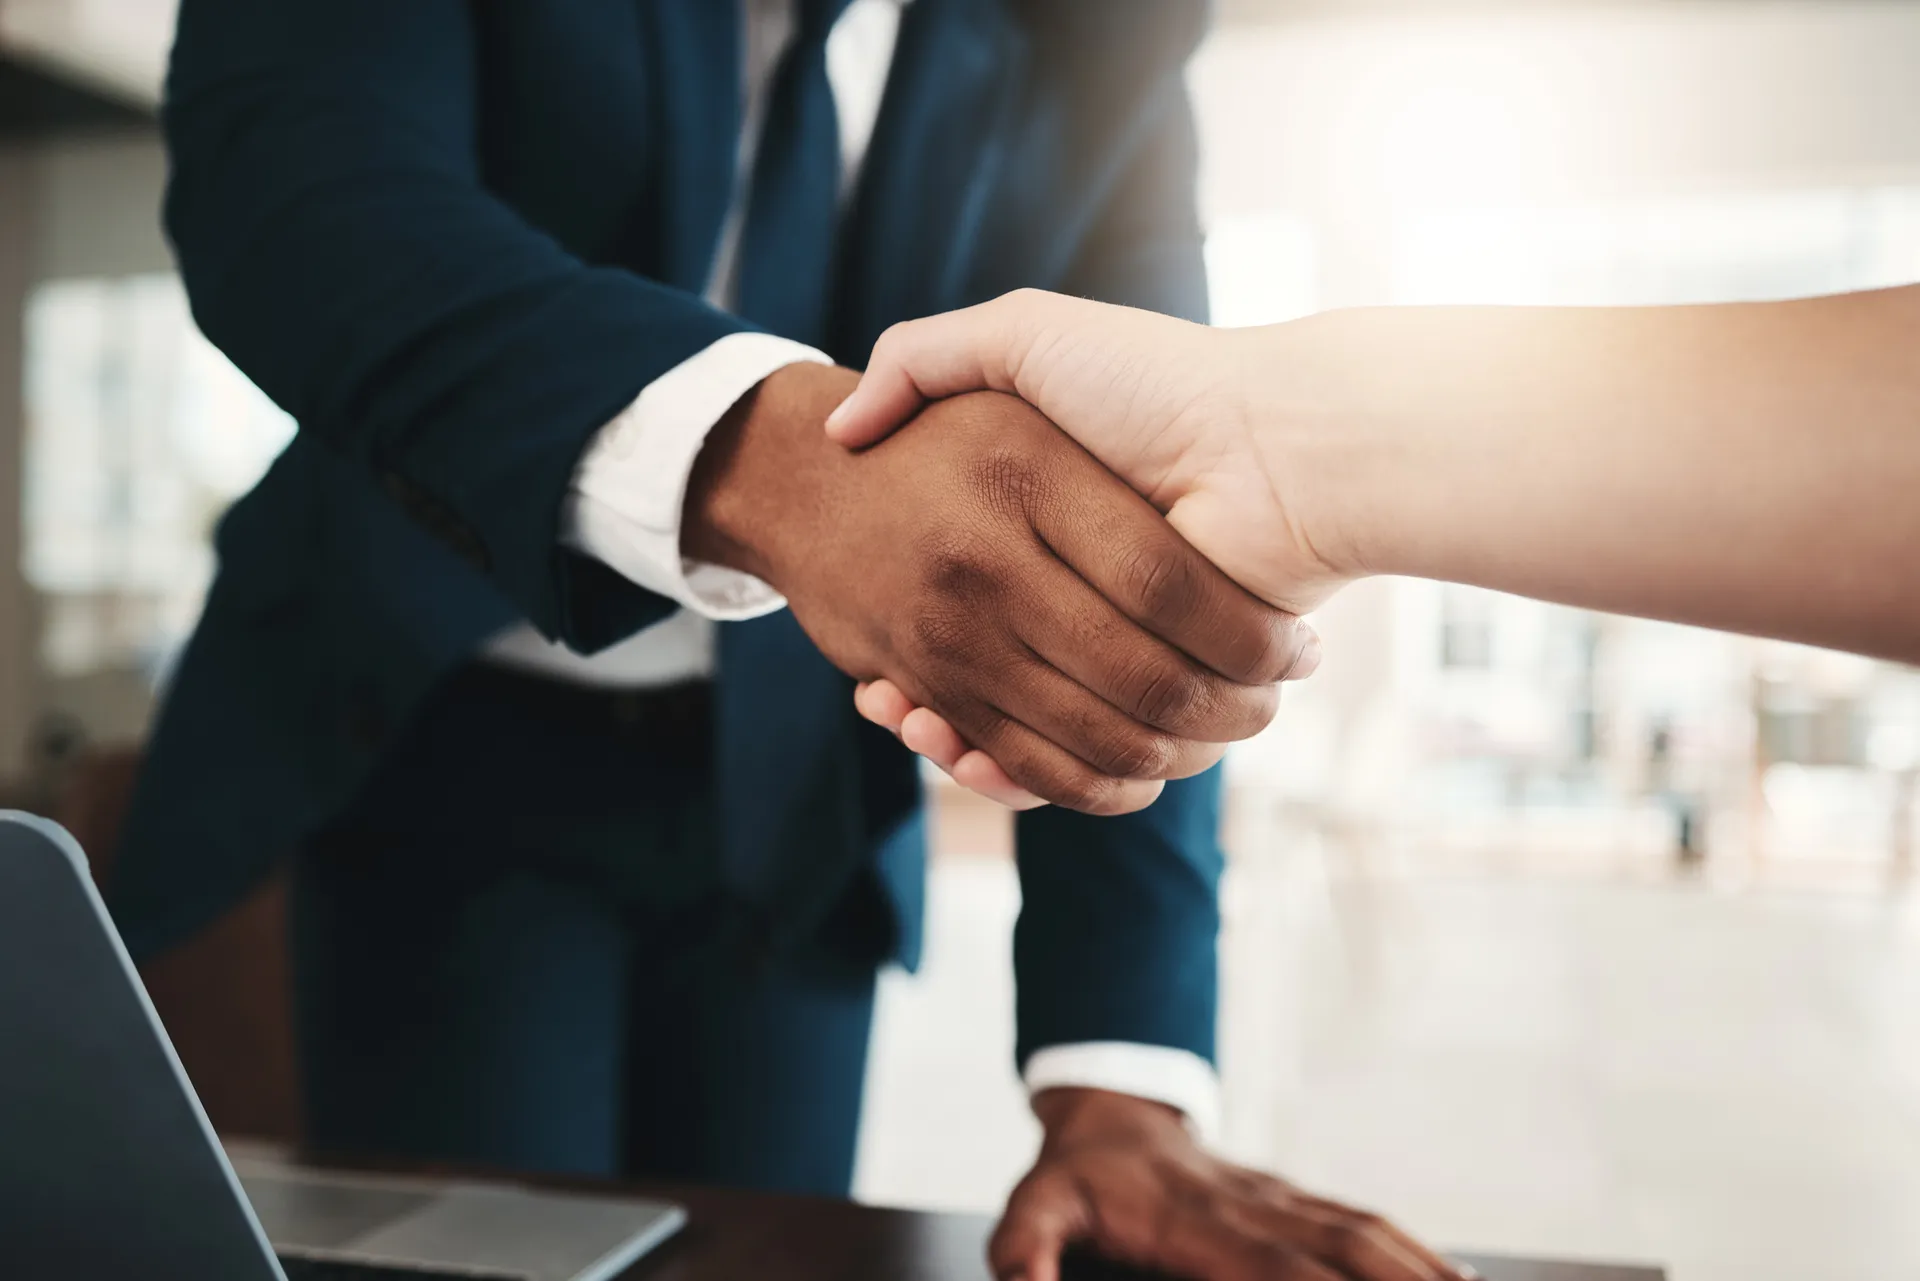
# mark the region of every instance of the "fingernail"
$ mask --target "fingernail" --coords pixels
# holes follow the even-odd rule
[[[848,407],[852,399],[851,395],[829,414],[825,422],[826,429],[830,432],[834,430],[844,422],[848,412]]]
[[[1318,634],[1310,632],[1295,660],[1284,679],[1288,680],[1303,679],[1312,674],[1318,668],[1323,656],[1323,646]]]

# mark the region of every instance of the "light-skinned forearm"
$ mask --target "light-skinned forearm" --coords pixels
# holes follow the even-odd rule
[[[1785,303],[1638,309],[1422,308],[1343,311],[1284,326],[1224,333],[1245,373],[1251,438],[1316,552],[1343,576],[1382,572],[1455,581],[1577,605],[1828,645],[1920,662],[1920,287]]]

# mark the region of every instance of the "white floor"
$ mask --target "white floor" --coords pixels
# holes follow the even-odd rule
[[[1920,904],[1891,895],[1716,891],[1691,885],[1507,876],[1329,875],[1317,855],[1237,860],[1229,890],[1222,1034],[1228,1151],[1321,1189],[1381,1209],[1445,1245],[1511,1252],[1666,1262],[1676,1281],[1903,1281],[1920,1278]],[[1030,1156],[1036,1136],[1010,1068],[1012,978],[1006,950],[1018,889],[1005,861],[956,858],[936,865],[930,960],[920,980],[891,980],[884,994],[858,1188],[868,1200],[992,1211]]]

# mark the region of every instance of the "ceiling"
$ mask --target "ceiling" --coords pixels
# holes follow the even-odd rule
[[[148,107],[156,101],[177,0],[0,0],[0,136],[127,122],[130,107]],[[1562,12],[1593,8],[1718,6],[1729,0],[1216,0],[1223,25],[1266,25],[1304,20],[1497,12]],[[1920,0],[1883,0],[1895,6]],[[1798,0],[1798,5],[1815,6],[1820,0]]]

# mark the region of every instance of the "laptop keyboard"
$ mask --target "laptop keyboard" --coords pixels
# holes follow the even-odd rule
[[[322,1259],[285,1254],[277,1256],[288,1281],[532,1281],[519,1274],[496,1271],[471,1271],[388,1263],[379,1264],[333,1259]]]

